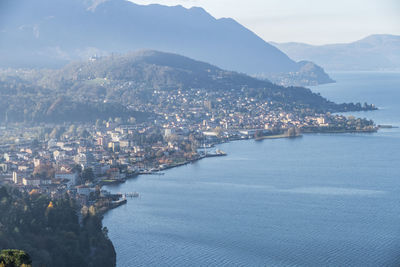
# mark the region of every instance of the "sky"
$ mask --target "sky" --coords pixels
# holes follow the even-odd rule
[[[400,35],[400,0],[129,0],[138,4],[150,4],[154,3],[166,5],[181,5],[185,7],[200,6],[216,18],[231,17],[254,32],[266,41],[285,42],[302,42],[312,44],[344,43],[356,41],[369,35],[382,33]]]

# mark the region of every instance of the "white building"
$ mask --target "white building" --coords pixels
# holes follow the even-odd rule
[[[85,154],[84,153],[80,153],[78,154],[74,157],[74,161],[78,164],[85,166],[87,163],[87,158]]]
[[[22,178],[20,173],[14,171],[12,175],[13,182],[16,184],[18,184],[22,182]]]
[[[65,151],[61,150],[56,150],[53,152],[53,156],[56,161],[61,160],[65,158],[66,158],[66,154]]]
[[[39,186],[41,184],[41,180],[38,178],[24,178],[22,179],[23,185],[28,186]]]
[[[68,188],[75,186],[73,185],[77,185],[76,184],[78,176],[78,174],[74,172],[58,172],[56,173],[55,174],[55,178],[58,179],[65,180],[63,179],[68,180],[67,186],[70,187]]]
[[[77,189],[77,194],[82,195],[89,196],[91,192],[95,192],[95,188],[91,188],[86,186],[81,185],[83,186],[79,186],[75,189]]]

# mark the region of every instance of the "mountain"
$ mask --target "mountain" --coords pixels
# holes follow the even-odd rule
[[[213,65],[204,62],[198,61],[176,54],[162,52],[151,50],[145,50],[134,53],[130,53],[125,55],[116,55],[98,58],[87,61],[74,62],[67,65],[62,69],[46,73],[41,84],[49,88],[53,87],[60,88],[64,87],[67,91],[73,83],[75,85],[82,83],[86,84],[90,81],[100,81],[109,86],[114,83],[124,83],[128,82],[129,86],[124,86],[123,90],[132,90],[143,89],[147,90],[160,89],[166,90],[180,88],[180,89],[201,88],[206,88],[212,90],[229,90],[233,89],[238,90],[244,87],[259,88],[267,86],[272,87],[277,87],[268,81],[264,81],[253,78],[244,74],[223,70]],[[99,83],[93,82],[94,86]],[[89,89],[88,92],[94,91]]]
[[[85,59],[95,55],[108,55],[112,53],[122,54],[143,49],[152,49],[180,54],[216,65],[222,68],[254,75],[262,75],[280,83],[279,77],[288,73],[297,74],[309,77],[304,80],[308,83],[327,82],[326,73],[315,72],[309,75],[303,68],[303,64],[295,62],[277,48],[269,44],[249,30],[230,18],[215,19],[203,9],[195,7],[188,9],[181,6],[170,7],[159,5],[139,5],[123,0],[34,0],[2,0],[0,4],[0,67],[60,67],[72,60]]]
[[[400,70],[400,36],[383,34],[371,35],[356,42],[344,44],[333,44],[317,46],[300,43],[271,43],[296,60],[310,60],[330,71],[353,71],[357,70],[361,71],[392,70]]]
[[[151,114],[130,109],[119,103],[105,103],[98,100],[97,91],[92,92],[92,97],[88,99],[79,98],[77,94],[64,92],[58,88],[46,88],[40,85],[37,80],[42,78],[46,75],[51,75],[55,71],[47,71],[25,70],[22,72],[9,69],[5,71],[0,71],[0,122],[32,122],[39,123],[43,122],[50,123],[77,122],[92,122],[98,119],[105,120],[116,117],[129,118],[134,117],[138,122],[146,120]]]
[[[260,92],[271,101],[286,103],[290,106],[303,105],[315,110],[332,111],[353,108],[349,106],[341,106],[327,100],[309,89],[302,87],[284,87],[237,72],[224,70],[211,64],[195,60],[181,55],[151,50],[145,50],[139,52],[122,55],[114,55],[96,58],[86,61],[73,62],[58,70],[48,71],[41,71],[35,78],[29,77],[30,81],[47,90],[56,90],[75,97],[79,102],[93,99],[97,102],[114,103],[121,103],[126,106],[138,101],[143,95],[147,96],[155,90],[169,91],[174,92],[178,90],[188,91],[200,89],[204,89],[210,93],[222,95],[228,91],[240,93],[249,90]],[[141,103],[146,103],[152,99],[140,99]]]
[[[210,64],[179,55],[151,50],[147,50],[123,55],[115,55],[92,58],[90,60],[73,62],[60,69],[0,70],[0,121],[19,122],[50,122],[59,123],[71,121],[86,122],[118,117],[129,120],[132,116],[139,121],[154,119],[156,105],[163,107],[168,106],[169,98],[173,98],[177,94],[186,93],[188,98],[197,98],[197,92],[203,91],[213,99],[224,99],[227,95],[234,101],[245,98],[254,98],[272,103],[275,108],[297,112],[332,112],[362,110],[361,105],[347,104],[337,104],[330,101],[304,87],[284,87],[237,72],[224,70]],[[163,100],[157,103],[157,94],[163,95]],[[180,107],[171,107],[171,112]]]

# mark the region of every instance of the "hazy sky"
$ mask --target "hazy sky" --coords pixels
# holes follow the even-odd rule
[[[400,35],[400,0],[130,0],[135,3],[142,4],[157,3],[167,5],[182,5],[186,7],[199,6],[203,8],[216,18],[227,17],[232,17],[267,41],[287,42],[292,41],[319,44],[345,42],[352,42],[374,33],[387,33]]]

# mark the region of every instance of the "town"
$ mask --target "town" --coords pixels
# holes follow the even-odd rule
[[[0,170],[0,183],[14,186],[25,192],[45,194],[53,198],[61,198],[67,193],[78,201],[82,208],[93,206],[101,212],[127,201],[123,195],[113,195],[101,189],[103,185],[122,182],[139,174],[154,174],[166,169],[190,163],[206,157],[223,156],[227,154],[212,147],[216,144],[236,140],[255,138],[295,137],[305,133],[375,132],[377,128],[372,121],[343,115],[317,112],[309,108],[269,101],[248,92],[225,91],[211,92],[207,90],[193,89],[184,91],[178,89],[168,91],[154,90],[150,96],[151,101],[138,101],[131,105],[138,110],[154,114],[145,122],[136,122],[135,118],[123,119],[118,117],[94,123],[53,125],[49,124],[36,125],[12,124],[2,126]]]

